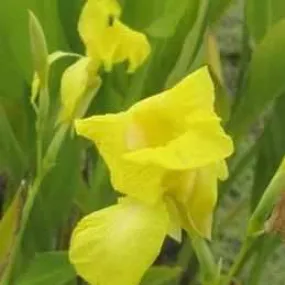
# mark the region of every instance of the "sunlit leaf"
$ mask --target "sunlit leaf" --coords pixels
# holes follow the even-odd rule
[[[249,31],[253,38],[255,42],[260,42],[263,38],[267,32],[269,32],[273,25],[277,23],[281,19],[285,17],[285,1],[281,0],[246,0],[246,18]]]

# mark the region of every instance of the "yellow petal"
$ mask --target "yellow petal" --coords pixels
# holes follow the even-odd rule
[[[37,109],[36,101],[38,93],[40,89],[40,80],[38,74],[35,72],[33,76],[33,78],[31,88],[31,103],[33,106],[36,111]]]
[[[86,109],[87,105],[85,101],[86,97],[88,97],[88,101],[95,95],[101,84],[101,80],[97,74],[97,70],[99,66],[88,57],[84,57],[79,60],[67,68],[64,73],[62,77],[61,84],[61,101],[62,107],[59,116],[59,122],[67,122],[72,120],[76,117],[81,117],[83,110],[81,109]]]
[[[185,206],[191,226],[201,235],[209,239],[211,238],[212,225],[213,213],[217,200],[217,194],[218,174],[217,165],[214,164],[209,166],[196,170],[195,185],[194,183],[193,189],[186,205]]]
[[[174,205],[173,200],[167,197],[165,197],[165,201],[167,206],[168,214],[169,212],[169,222],[168,235],[175,240],[180,243],[182,240],[182,230],[181,225],[182,227],[180,215],[177,209],[175,203]]]
[[[190,114],[194,111],[195,112],[198,110],[206,110],[210,112],[214,111],[214,86],[207,66],[204,66],[195,71],[187,76],[172,88],[166,92],[166,103],[171,111],[172,116],[183,116],[186,114]]]
[[[175,198],[175,201],[185,204],[187,203],[189,198],[193,191],[196,179],[196,169],[192,170],[178,171],[169,171],[165,176],[163,180],[163,184],[166,190],[166,195]]]
[[[172,171],[187,171],[221,161],[232,153],[233,148],[231,139],[224,132],[220,125],[219,119],[213,111],[213,96],[209,76],[206,68],[202,68],[184,81],[172,89],[139,102],[127,111],[114,115],[97,116],[77,122],[76,127],[78,133],[94,141],[110,170],[112,182],[116,190],[144,201],[152,203],[156,201],[163,192],[167,190],[164,184],[164,177]],[[189,100],[185,102],[187,91],[190,92]],[[191,85],[196,92],[191,95]],[[205,93],[201,94],[195,93],[204,89]]]
[[[126,154],[125,158],[133,162],[139,163],[143,165],[153,164],[171,170],[182,170],[191,169],[204,166],[223,159],[231,155],[233,151],[233,144],[231,138],[225,134],[218,121],[215,116],[207,116],[207,114],[200,118],[199,114],[196,120],[194,113],[188,130],[172,140],[166,141],[165,145],[156,147],[140,149]]]
[[[183,228],[190,231],[195,230],[202,236],[210,239],[211,235],[213,212],[217,198],[217,186],[218,180],[225,179],[227,172],[227,166],[225,161],[220,161],[198,169],[182,171],[175,171],[171,172],[165,177],[164,182],[167,188],[166,196],[168,199],[166,200],[169,208],[169,201],[171,206],[170,213],[177,211],[179,216],[180,224]]]
[[[112,114],[100,116],[95,116],[81,120],[77,120],[75,125],[77,133],[93,141],[97,147],[100,153],[103,157],[110,171],[111,181],[115,189],[116,190],[129,195],[143,201],[150,203],[154,203],[160,197],[163,190],[161,186],[161,180],[166,170],[153,165],[146,167],[139,164],[133,163],[123,158],[123,154],[129,151],[136,139],[135,137],[140,135],[133,132],[131,126],[131,118],[129,112],[122,112],[115,115]]]
[[[78,29],[82,39],[85,44],[87,50],[87,54],[96,60],[100,60],[103,61],[105,68],[109,72],[112,68],[113,64],[122,62],[128,59],[129,63],[129,67],[128,71],[132,72],[144,62],[150,51],[150,46],[145,35],[142,34],[131,29],[119,21],[118,16],[118,12],[116,9],[112,9],[102,1],[88,0],[84,7],[80,17]]]
[[[163,133],[167,139],[176,137],[187,129],[186,121],[197,120],[200,112],[200,119],[205,116],[215,116],[214,111],[214,87],[207,67],[203,67],[189,75],[176,85],[173,88],[140,101],[131,107],[130,111],[133,115],[138,127],[142,128],[150,141],[154,135],[154,142],[151,145],[157,145],[161,143],[161,139],[157,142],[155,138],[159,136]]]
[[[227,179],[229,175],[227,164],[225,160],[223,160],[217,163],[217,168],[218,178],[223,181]]]
[[[203,67],[188,76],[175,86],[168,90],[159,94],[152,96],[137,103],[130,108],[129,112],[132,113],[133,119],[136,126],[144,135],[149,146],[159,146],[167,144],[171,140],[186,132],[189,127],[189,120],[194,122],[201,119],[205,121],[209,116],[214,119],[217,118],[213,110],[214,100],[214,94],[213,85],[207,67]]]
[[[141,133],[141,137],[144,137],[145,143],[145,147],[139,147],[131,153],[126,154],[125,158],[133,162],[145,165],[153,164],[167,169],[178,170],[188,169],[203,166],[223,159],[231,154],[233,150],[232,140],[224,132],[220,125],[219,119],[213,109],[214,100],[212,83],[207,68],[204,67],[190,75],[173,88],[167,91],[139,102],[128,111],[132,114],[134,123]]]
[[[114,62],[122,62],[128,60],[129,62],[128,72],[131,73],[135,71],[146,59],[149,56],[151,49],[150,45],[145,35],[131,29],[125,25],[118,21],[115,21],[114,26],[115,31],[120,35],[119,44],[114,55]]]
[[[118,204],[93,213],[89,215],[79,222],[72,236],[69,254],[71,262],[75,267],[78,274],[91,284],[98,285],[134,285],[139,283],[144,273],[152,264],[158,255],[167,231],[168,223],[168,216],[164,203],[157,204],[153,207],[147,206],[129,198],[125,198]]]

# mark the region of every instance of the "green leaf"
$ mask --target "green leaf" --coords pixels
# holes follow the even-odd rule
[[[68,254],[65,252],[47,252],[36,255],[36,256],[27,267],[26,271],[16,282],[17,285],[62,285],[76,277],[76,274],[72,266],[68,260]]]
[[[18,69],[17,63],[14,58],[10,47],[5,34],[1,26],[1,18],[0,21],[0,67],[1,65],[0,72],[1,83],[0,86],[0,100],[2,97],[17,98],[17,99],[23,96],[24,81]],[[1,10],[0,13],[1,15]]]
[[[181,268],[177,267],[159,266],[154,266],[149,269],[143,278],[141,282],[141,285],[163,285],[167,284],[177,278],[178,278],[181,273]]]
[[[246,0],[246,19],[249,31],[253,38],[256,42],[260,42],[263,38],[266,33],[270,30],[272,26],[280,20],[285,17],[285,2],[282,0]]]
[[[66,44],[58,14],[58,0],[44,0],[40,1],[36,0],[25,0],[21,1],[15,0],[9,1],[2,1],[0,7],[0,30],[2,30],[6,41],[10,47],[11,52],[20,71],[29,83],[31,80],[33,70],[30,51],[30,47],[28,23],[28,9],[32,10],[37,15],[45,33],[50,53],[55,50],[66,50]]]
[[[29,30],[31,46],[31,51],[32,57],[34,64],[34,68],[38,76],[39,76],[39,80],[42,86],[46,86],[48,77],[48,66],[49,68],[48,59],[48,53],[47,46],[44,33],[40,23],[39,21],[34,14],[30,10],[29,15]]]
[[[148,0],[140,1],[126,0],[124,4],[122,19],[126,24],[130,25],[133,29],[141,30],[147,28],[155,19],[159,18],[162,12],[165,11],[165,8],[168,2],[174,0]]]
[[[22,193],[22,189],[19,190],[4,215],[0,222],[0,237],[1,235],[0,244],[0,277],[3,269],[4,271],[6,264],[7,266],[9,256],[12,250],[15,237],[16,237],[17,231],[19,224],[23,201]]]
[[[275,106],[272,112],[270,120],[266,124],[264,132],[260,140],[259,145],[260,143],[257,163],[255,169],[255,175],[251,198],[251,203],[252,209],[254,209],[262,195],[266,187],[273,176],[279,165],[284,155],[285,151],[285,132],[283,123],[285,120],[285,96],[281,96],[276,102]]]
[[[260,284],[261,280],[264,280],[263,275],[266,271],[263,269],[266,267],[266,263],[269,261],[276,250],[281,244],[280,239],[273,235],[274,236],[264,236],[259,239],[256,243],[253,248],[253,250],[256,254],[252,263],[251,272],[248,277],[247,284],[253,285],[257,285]]]
[[[265,37],[261,43],[257,47],[253,55],[249,66],[247,82],[242,90],[243,92],[240,102],[237,105],[228,126],[231,133],[234,137],[239,138],[247,133],[251,126],[266,109],[273,99],[277,98],[285,89],[284,72],[285,74],[285,59],[284,55],[285,45],[285,39],[284,35],[285,25],[285,20],[282,20],[272,28],[270,32]]]
[[[146,30],[146,31],[150,36],[158,38],[168,38],[174,35],[176,31],[178,25],[181,19],[185,14],[189,5],[189,1],[187,0],[181,0],[178,6],[176,2],[177,1],[170,1],[167,6],[163,15],[156,19],[154,21]]]
[[[200,51],[203,46],[204,40],[204,36],[207,26],[207,18],[209,5],[208,0],[199,1],[199,9],[197,9],[197,13],[195,19],[196,20],[193,27],[187,34],[184,42],[178,59],[177,59],[174,67],[167,79],[166,86],[172,86],[184,77],[191,69],[192,65],[199,54]]]
[[[223,74],[220,56],[220,52],[216,38],[212,32],[208,31],[206,36],[207,36],[206,40],[207,56],[207,62],[210,69],[211,73],[215,86],[215,108],[218,115],[222,118],[224,123],[229,120],[230,114],[230,100],[229,95],[227,91],[225,82]]]
[[[216,23],[214,22],[218,21],[221,16],[232,2],[234,2],[231,0],[211,0],[209,6],[210,4],[209,11],[209,21],[212,23]]]
[[[27,156],[24,152],[21,145],[18,140],[12,127],[7,117],[5,109],[2,106],[0,101],[0,137],[5,139],[0,139],[0,168],[5,170],[9,172],[9,176],[16,181],[22,176],[24,171],[27,165]]]
[[[59,60],[65,57],[81,57],[81,55],[74,53],[60,51],[56,51],[47,56],[47,60],[48,66],[50,69],[52,65]],[[38,73],[35,72],[33,77],[32,86],[31,99],[31,103],[34,107],[35,110],[36,108],[36,101],[38,93],[40,89],[40,76],[39,78]]]
[[[30,218],[24,238],[24,252],[27,254],[33,254],[39,251],[50,251],[55,243],[61,248],[67,246],[68,240],[65,238],[64,229],[68,220],[76,192],[81,190],[80,188],[82,184],[81,166],[80,145],[77,139],[66,138],[60,151],[56,161],[56,165],[52,169],[43,182],[39,193],[36,199]],[[55,230],[57,230],[57,238],[55,238]]]
[[[175,65],[178,59],[181,52],[182,47],[186,37],[191,29],[196,20],[198,12],[199,4],[199,0],[189,0],[187,8],[185,10],[185,14],[179,22],[174,35],[166,39],[152,39],[151,43],[152,45],[152,52],[150,57],[146,65],[138,72],[142,72],[145,79],[139,83],[140,87],[139,87],[141,94],[135,94],[136,98],[144,97],[159,92],[166,87],[165,85],[167,78],[171,72]],[[130,88],[129,93],[133,92]],[[163,10],[160,10],[160,16]],[[157,76],[153,76],[154,73]],[[160,17],[158,16],[156,19]]]
[[[84,1],[72,0],[68,0],[70,1],[58,1],[58,10],[59,16],[64,34],[66,36],[66,40],[70,48],[73,52],[78,52],[76,53],[84,54],[85,50],[85,48],[83,44],[80,40],[77,29],[77,26],[79,17]]]

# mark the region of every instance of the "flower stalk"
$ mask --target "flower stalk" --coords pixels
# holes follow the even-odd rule
[[[284,157],[278,169],[265,191],[261,199],[251,217],[249,221],[247,233],[248,236],[256,235],[255,234],[264,230],[264,225],[266,220],[268,216],[272,210],[274,205],[281,196],[282,192],[284,192],[285,188],[285,159]]]
[[[196,254],[201,270],[201,274],[200,278],[203,285],[215,285],[219,284],[220,274],[220,269],[218,265],[216,263],[213,256],[211,251],[205,239],[204,239],[198,235],[194,231],[190,233],[189,233],[191,240],[192,246]]]
[[[256,240],[260,235],[264,233],[264,228],[266,224],[266,220],[268,216],[272,210],[275,204],[281,196],[282,192],[284,192],[285,182],[285,159],[284,157],[279,167],[274,176],[270,182],[257,206],[250,219],[248,224],[246,236],[245,240],[235,260],[235,261],[226,277],[221,284],[226,285],[230,284],[232,279],[238,272],[244,261],[246,257],[248,252]]]

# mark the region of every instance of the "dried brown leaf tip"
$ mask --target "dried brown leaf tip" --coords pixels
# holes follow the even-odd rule
[[[280,199],[276,205],[275,206],[269,219],[266,221],[265,226],[265,232],[270,233],[276,233],[281,235],[284,240],[285,238],[285,192],[284,190]]]

